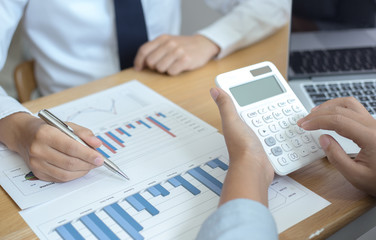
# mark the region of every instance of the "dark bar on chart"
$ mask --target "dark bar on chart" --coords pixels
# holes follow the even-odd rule
[[[80,219],[83,223],[98,239],[105,240],[109,239],[110,240],[115,239],[119,239],[100,219],[93,213],[89,213],[91,214],[81,217]]]
[[[187,172],[191,175],[219,196],[220,196],[221,190],[223,184],[219,181],[210,175],[199,167],[197,167],[195,168],[190,170]]]
[[[175,187],[177,187],[181,185],[181,181],[180,183],[176,178],[175,180],[175,177],[174,177],[170,179],[168,179],[168,182],[174,186]]]
[[[159,212],[159,210],[158,210],[152,205],[144,198],[138,193],[133,195],[136,200],[145,207],[146,210],[153,216],[158,214]]]
[[[150,126],[143,121],[142,120],[138,120],[137,122],[140,126],[141,124],[147,127],[148,128],[152,128]]]
[[[144,238],[139,232],[144,228],[137,222],[125,211],[116,203],[109,206],[104,207],[105,212],[127,232],[132,238],[137,240],[141,239],[145,239]]]
[[[160,112],[155,115],[165,118],[166,118],[166,116]]]
[[[201,191],[198,189],[193,185],[181,176],[179,175],[180,176],[175,176],[175,179],[180,182],[182,186],[194,195],[196,195],[200,193]]]
[[[124,134],[128,136],[129,137],[132,135],[130,134],[123,129],[119,127],[120,128],[115,129],[121,134]]]
[[[149,187],[147,190],[151,195],[152,193],[153,197],[157,197],[157,196],[161,195],[161,192],[153,186]]]
[[[222,161],[218,159],[211,160],[214,162],[223,170],[225,171],[228,170],[228,165],[223,162]]]
[[[67,224],[60,226],[55,229],[60,236],[65,240],[84,240],[84,239],[80,234],[73,226],[71,223],[67,223]]]
[[[125,142],[123,141],[115,135],[114,134],[110,132],[106,132],[105,134],[111,139],[119,145],[119,146],[124,147],[125,147],[123,143]]]
[[[161,194],[163,197],[164,197],[170,194],[170,192],[162,186],[159,184],[158,184],[154,186]]]
[[[136,127],[132,124],[128,124],[127,126],[129,126],[129,127],[134,129]]]
[[[174,134],[170,132],[170,128],[168,128],[164,125],[158,121],[153,118],[154,117],[148,116],[150,117],[145,118],[155,125],[173,137],[176,137],[176,135],[174,135]]]
[[[134,195],[127,197],[125,200],[134,207],[137,211],[141,211],[141,210],[145,209],[145,206],[140,203],[134,196]]]
[[[217,168],[219,166],[212,160],[206,163],[206,164],[213,169]]]
[[[99,148],[95,149],[100,152],[104,157],[109,158],[110,156],[104,152],[104,151]]]
[[[115,154],[117,149],[104,139],[100,136],[97,136],[97,138],[101,140],[103,145],[109,150],[113,153]]]

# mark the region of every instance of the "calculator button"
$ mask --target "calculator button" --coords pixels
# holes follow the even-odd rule
[[[301,136],[301,138],[304,143],[310,143],[312,139],[310,135],[309,134],[305,134]]]
[[[279,157],[278,159],[277,157],[277,162],[278,160],[279,164],[283,166],[288,164],[288,162],[286,158],[284,157]]]
[[[285,116],[289,116],[293,114],[293,112],[291,108],[289,107],[287,108],[283,108],[282,111]]]
[[[296,99],[289,99],[286,101],[290,104],[294,103],[295,101],[296,103]]]
[[[264,114],[268,111],[267,110],[266,108],[262,108],[258,110],[258,113],[260,114]]]
[[[257,116],[257,112],[249,112],[251,113],[247,113],[248,118],[252,118]]]
[[[295,116],[291,116],[289,119],[289,121],[292,125],[296,125],[296,124],[299,119],[297,116],[298,115],[293,115]]]
[[[293,145],[293,146],[297,148],[302,146],[303,145],[302,141],[297,138],[293,139],[291,141]]]
[[[300,158],[298,154],[295,152],[291,152],[293,153],[288,153],[288,156],[291,161],[295,161],[299,159]]]
[[[264,121],[264,122],[269,123],[271,123],[274,119],[272,115],[273,114],[267,114],[262,117]]]
[[[274,137],[269,137],[264,140],[267,145],[268,146],[272,146],[276,144],[276,141]]]
[[[313,153],[314,153],[318,151],[318,147],[315,145],[313,144],[309,146],[309,148],[312,154]]]
[[[296,133],[301,134],[305,133],[305,130],[299,127],[300,126],[295,126],[294,129]]]
[[[290,124],[289,125],[288,121],[284,120],[280,120],[282,121],[279,121],[279,126],[280,124],[281,128],[285,128],[284,129],[288,128]]]
[[[278,108],[274,105],[270,105],[269,107],[268,105],[268,109],[271,111],[273,111],[277,109]]]
[[[292,109],[294,112],[298,112],[302,111],[302,108],[301,107],[297,105],[293,105],[292,108]]]
[[[279,131],[279,129],[277,125],[273,123],[274,124],[269,125],[269,128],[271,132],[275,133]]]
[[[293,150],[292,149],[292,148],[288,143],[284,143],[281,145],[283,150],[286,152]]]
[[[262,127],[260,128],[259,128],[258,132],[260,133],[258,134],[264,137],[269,135],[269,131],[267,127]]]
[[[299,150],[298,148],[299,155],[303,157],[307,156],[311,153],[305,148],[300,148]]]
[[[276,141],[282,142],[286,140],[285,136],[281,133],[279,133],[275,135],[275,138],[278,140]]]
[[[285,102],[279,102],[278,105],[280,107],[284,107],[288,104]]]
[[[277,111],[273,112],[273,114],[274,118],[278,120],[283,118],[282,112],[280,111]]]
[[[287,129],[285,133],[287,137],[291,138],[297,135],[296,134],[292,129]]]
[[[281,148],[282,147],[277,146],[275,148],[274,146],[271,150],[271,151],[274,156],[278,156],[282,154],[283,152]]]
[[[255,127],[259,127],[263,125],[263,121],[261,119],[257,118],[258,119],[252,119],[252,123]]]

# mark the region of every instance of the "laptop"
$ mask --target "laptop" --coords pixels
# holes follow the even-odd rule
[[[376,117],[376,27],[375,22],[376,10],[375,1],[317,0],[293,0],[292,15],[289,44],[288,79],[291,87],[308,111],[314,107],[330,99],[339,97],[354,96],[362,103],[374,118]],[[350,140],[330,131],[323,131],[333,136],[341,145],[348,154],[355,154],[359,152],[359,147]]]

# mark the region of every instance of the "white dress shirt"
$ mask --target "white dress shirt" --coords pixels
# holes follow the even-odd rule
[[[1,0],[0,5],[0,70],[5,63],[9,46],[17,25],[21,21],[27,48],[32,58],[36,60],[35,73],[40,93],[46,95],[89,82],[115,73],[120,70],[117,49],[116,32],[113,1],[107,0],[47,0]],[[225,14],[222,18],[206,28],[198,32],[215,42],[221,48],[218,58],[222,58],[232,52],[255,42],[272,33],[282,26],[289,20],[291,8],[291,0],[205,0],[209,6],[220,11]],[[149,41],[162,34],[179,35],[181,18],[180,0],[142,0]],[[0,119],[15,112],[28,111],[0,90]]]

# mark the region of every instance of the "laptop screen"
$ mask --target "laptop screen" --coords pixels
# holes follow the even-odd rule
[[[376,32],[375,27],[376,5],[374,0],[293,0],[291,23],[290,47],[288,77],[289,79],[346,73],[361,71],[375,71],[376,63]]]

